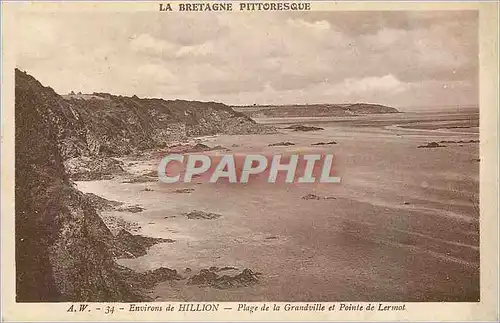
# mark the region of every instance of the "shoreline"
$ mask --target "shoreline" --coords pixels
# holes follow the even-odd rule
[[[120,212],[125,221],[138,221],[141,226],[137,233],[147,236],[174,239],[174,243],[158,244],[151,247],[145,256],[134,259],[119,259],[118,263],[139,272],[165,267],[175,269],[183,279],[161,283],[152,289],[152,296],[158,300],[244,300],[275,299],[278,293],[300,300],[357,298],[349,291],[340,294],[330,288],[353,275],[364,276],[369,268],[361,269],[348,250],[362,250],[368,264],[376,266],[378,274],[371,278],[367,277],[354,290],[360,295],[378,295],[384,300],[407,300],[409,291],[389,289],[385,292],[381,289],[386,279],[379,275],[386,271],[399,279],[409,274],[391,268],[408,257],[423,257],[446,273],[445,268],[466,270],[470,282],[469,291],[462,296],[450,294],[443,289],[441,299],[476,299],[474,286],[478,251],[478,220],[472,216],[473,208],[459,190],[455,193],[442,184],[455,182],[474,193],[478,178],[462,178],[460,173],[437,171],[438,167],[429,162],[421,164],[420,173],[401,173],[412,186],[403,186],[408,193],[399,197],[397,187],[405,184],[391,180],[376,182],[377,169],[383,173],[391,170],[372,166],[372,171],[356,166],[368,152],[376,153],[373,158],[401,163],[399,155],[387,159],[382,153],[394,145],[416,156],[436,156],[444,154],[456,154],[456,164],[465,169],[478,166],[472,162],[477,146],[476,142],[461,146],[457,144],[433,150],[417,150],[417,145],[432,140],[454,138],[462,135],[451,133],[443,134],[427,132],[427,136],[408,133],[402,140],[392,129],[378,129],[384,136],[377,139],[379,150],[370,149],[372,140],[364,128],[328,128],[324,131],[310,132],[285,132],[271,135],[211,136],[203,138],[201,142],[210,146],[231,147],[231,153],[266,150],[268,144],[286,138],[298,144],[290,149],[302,149],[330,134],[339,144],[329,147],[313,148],[332,151],[342,157],[347,174],[355,170],[356,176],[348,176],[345,184],[328,189],[317,185],[302,187],[240,186],[229,187],[195,183],[178,185],[174,187],[162,185],[155,181],[123,183],[125,177],[107,181],[89,182],[78,182],[78,187],[85,191],[95,185],[105,198],[122,200],[145,209],[141,213]],[[256,285],[226,289],[185,285],[189,279],[203,270],[213,267],[236,267],[240,272],[246,268],[262,273]],[[295,276],[298,289],[309,280],[329,282],[328,289],[318,288],[323,295],[314,297],[297,291],[292,294],[281,289],[288,285],[282,279]],[[148,158],[158,154],[152,152],[142,156],[121,158],[126,166],[133,163],[126,171],[133,177],[155,168],[157,160]],[[189,220],[183,214],[195,210],[213,212],[223,215],[219,220]],[[428,297],[442,288],[463,284],[463,280],[445,281],[422,294]],[[335,196],[333,200],[309,201],[300,198],[312,192],[320,196]],[[420,269],[415,262],[413,269],[407,268],[416,279],[428,279],[424,275],[429,269]],[[288,256],[290,260],[280,264],[275,255],[275,251]],[[310,228],[311,220],[326,225],[326,229]],[[455,228],[448,232],[436,232],[435,227],[451,226]],[[373,256],[380,252],[388,259],[380,264]],[[307,230],[315,230],[317,237],[304,235]],[[338,269],[328,274],[322,269],[333,267]],[[424,179],[425,187],[415,182],[416,178]],[[407,256],[397,258],[391,257],[393,253]],[[186,189],[184,193],[174,193],[179,188]],[[266,211],[258,211],[261,205],[266,205]],[[308,214],[314,209],[315,213],[302,217],[299,213]],[[443,273],[432,271],[431,277]],[[332,258],[328,251],[338,255]],[[340,269],[338,262],[347,268]],[[359,293],[362,286],[367,291]],[[335,242],[328,242],[331,235]],[[332,207],[336,214],[328,212]],[[388,227],[383,223],[393,223]]]

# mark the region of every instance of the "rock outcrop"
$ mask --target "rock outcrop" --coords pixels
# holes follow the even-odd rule
[[[61,136],[60,141],[64,147],[63,159],[88,154],[97,154],[105,156],[119,156],[133,152],[165,146],[174,142],[181,141],[190,137],[221,134],[251,134],[273,132],[272,128],[258,124],[243,113],[237,112],[222,103],[155,99],[142,99],[135,96],[131,97],[117,96],[105,93],[95,93],[91,96],[60,96],[61,105],[66,106],[68,111],[73,113],[64,115],[63,126],[67,123],[71,123],[75,128],[70,134]]]
[[[447,147],[444,145],[442,145],[436,142],[430,142],[424,145],[420,145],[416,147],[418,148],[432,148]]]
[[[299,124],[294,124],[296,125],[291,125],[287,127],[286,127],[282,129],[287,129],[297,131],[307,132],[312,131],[324,130],[324,128],[312,126],[301,125]]]
[[[152,110],[141,105],[141,99],[104,96],[91,100],[64,99],[50,88],[43,86],[31,76],[15,70],[15,219],[16,301],[21,302],[40,302],[77,301],[82,302],[143,301],[148,299],[138,286],[143,283],[148,286],[163,279],[173,279],[177,276],[171,270],[164,268],[144,276],[118,266],[112,256],[136,256],[144,254],[146,249],[156,243],[173,241],[135,236],[127,232],[121,232],[116,238],[95,210],[113,209],[121,204],[78,191],[69,178],[69,173],[87,177],[97,170],[103,175],[121,171],[121,164],[109,156],[159,144],[154,140],[146,137],[158,129],[148,123],[155,118],[147,116]],[[216,111],[223,110],[231,116],[231,112],[221,107],[200,112],[199,122],[205,122],[214,113],[221,117]],[[234,114],[234,122],[252,123],[248,118]]]
[[[16,201],[15,218],[16,240],[16,299],[20,302],[61,301],[123,301],[140,300],[141,296],[129,288],[118,272],[118,268],[107,249],[114,238],[90,203],[90,199],[75,189],[69,180],[63,164],[64,154],[68,152],[61,143],[62,133],[69,137],[80,135],[76,126],[80,120],[67,115],[72,112],[52,89],[44,87],[33,78],[16,70],[15,101],[15,149],[15,195]],[[74,149],[87,149],[75,141]]]
[[[190,285],[209,286],[218,289],[227,289],[243,287],[247,287],[258,283],[260,274],[262,273],[254,272],[250,269],[245,269],[240,273],[234,276],[225,275],[219,276],[215,271],[220,271],[216,267],[212,267],[209,269],[201,269],[199,273],[193,276],[188,279],[187,284]]]

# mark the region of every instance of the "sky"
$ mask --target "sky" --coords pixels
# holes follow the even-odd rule
[[[223,102],[231,105],[365,102],[383,104],[399,108],[476,105],[478,101],[478,17],[476,11],[414,11],[338,12],[263,12],[255,13],[227,12],[166,13],[156,12],[121,13],[62,12],[52,13],[19,13],[16,30],[17,66],[62,95],[72,91],[85,93],[106,92],[119,95]]]

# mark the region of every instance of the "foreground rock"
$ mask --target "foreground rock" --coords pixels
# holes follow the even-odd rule
[[[224,275],[220,276],[212,270],[206,269],[202,269],[199,273],[191,277],[187,282],[188,285],[192,285],[207,286],[219,289],[228,289],[242,287],[247,287],[258,283],[261,273],[256,273],[249,269],[245,269],[240,273],[234,276]]]
[[[163,267],[156,269],[140,273],[135,272],[126,267],[118,266],[117,273],[122,277],[124,282],[133,289],[138,291],[141,296],[141,301],[150,301],[154,300],[149,296],[146,296],[146,293],[152,288],[158,284],[162,282],[176,280],[181,280],[182,278],[175,270]]]
[[[114,242],[110,250],[114,258],[136,258],[141,256],[146,255],[148,249],[154,245],[161,243],[172,243],[176,240],[168,239],[147,237],[139,235],[134,235],[127,231],[122,229],[114,238]]]

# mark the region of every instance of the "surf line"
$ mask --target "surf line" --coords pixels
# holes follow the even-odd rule
[[[226,180],[230,183],[248,183],[250,178],[259,179],[267,176],[267,183],[275,183],[279,177],[283,179],[285,183],[341,183],[341,178],[337,176],[332,176],[333,155],[308,154],[302,155],[292,154],[287,156],[281,155],[275,155],[267,156],[259,154],[251,154],[244,156],[236,156],[231,154],[210,156],[201,154],[194,154],[186,156],[179,154],[172,154],[163,157],[158,166],[158,176],[160,181],[164,183],[191,182],[195,177],[199,180],[205,178],[210,183],[215,183],[220,179]]]

